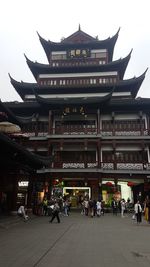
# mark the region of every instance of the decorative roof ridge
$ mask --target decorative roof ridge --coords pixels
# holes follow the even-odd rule
[[[77,31],[65,38],[60,42],[63,43],[68,43],[68,40],[73,37],[79,34],[79,33],[89,38],[90,39],[89,42],[92,41],[93,42],[94,41],[98,41],[98,39],[93,37],[90,35],[86,33],[79,28]]]
[[[37,30],[37,34],[42,45],[42,42],[46,44],[48,43],[51,44],[56,45],[60,45],[64,43],[65,45],[65,40],[69,38],[75,34],[78,34],[76,33],[81,32],[93,39],[92,43],[94,41],[102,43],[100,42],[104,42],[115,39],[117,40],[119,33],[121,28],[119,27],[118,31],[117,29],[116,35],[115,33],[112,37],[109,36],[108,38],[100,40],[97,39],[99,38],[95,38],[89,35],[80,29],[79,29],[74,33],[70,35],[60,42],[56,42],[49,40],[44,39],[38,32]]]
[[[120,31],[120,26],[119,28],[116,33],[116,34],[111,37],[109,35],[109,37],[105,39],[100,40],[99,41],[97,37],[95,38],[89,35],[83,31],[79,28],[76,32],[72,34],[63,40],[62,43],[65,43],[65,40],[78,33],[79,32],[81,32],[87,36],[88,36],[93,39],[92,43],[94,41],[99,42],[103,42],[115,39],[117,39]]]

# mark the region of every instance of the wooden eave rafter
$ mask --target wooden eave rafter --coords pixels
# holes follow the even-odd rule
[[[47,105],[52,108],[56,108],[57,105],[57,108],[62,108],[62,106],[81,105],[83,105],[96,104],[98,105],[105,104],[111,100],[112,94],[114,90],[114,87],[111,92],[109,92],[106,96],[100,97],[80,97],[73,99],[68,98],[70,99],[63,97],[65,98],[52,98],[54,99],[48,98],[50,99],[41,97],[35,93],[35,95],[38,103],[39,102],[42,106],[42,104]]]
[[[149,109],[150,104],[150,100],[149,98],[145,98],[137,97],[139,98],[125,99],[122,101],[122,99],[111,99],[110,103],[109,104],[112,108],[117,107],[115,108],[119,107],[122,108],[122,106],[130,107],[134,109],[137,107],[137,108],[141,107],[144,110],[148,108]]]
[[[145,78],[146,73],[148,69],[148,67],[143,74],[137,78],[133,78],[132,80],[136,81],[134,83],[134,87],[132,87],[133,85],[133,81],[130,85],[132,98],[133,97],[134,99],[137,95],[142,83]]]
[[[41,107],[41,105],[35,100],[36,101],[17,102],[5,102],[5,105],[15,113],[20,114],[26,114],[26,113],[30,114],[34,114],[38,112],[39,112],[39,111]],[[34,115],[30,115],[31,118]]]
[[[27,83],[20,81],[22,82],[19,82],[14,79],[9,75],[11,84],[12,84],[16,91],[22,99],[24,102],[25,98],[25,94],[29,94],[28,93],[30,94],[32,90],[32,88],[37,88],[39,87],[37,83]]]
[[[2,150],[4,154],[7,153],[7,157],[13,159],[17,164],[17,162],[21,164],[26,165],[35,169],[43,168],[44,166],[48,166],[52,160],[52,157],[42,157],[30,152],[24,148],[24,147],[17,143],[9,137],[8,136],[3,134],[4,133],[0,133],[0,137],[1,151],[2,154]]]
[[[87,34],[80,30],[74,33],[60,42],[56,42],[48,41],[41,37],[38,32],[39,39],[47,57],[47,58],[49,62],[49,57],[51,52],[54,51],[60,51],[65,49],[84,48],[99,49],[108,49],[109,58],[107,59],[110,61],[112,60],[114,48],[116,42],[119,34],[120,28],[119,29],[117,32],[114,36],[110,38],[110,37],[104,40],[98,40],[97,38],[93,38],[93,37]],[[69,39],[74,36],[81,33],[84,35],[88,38],[89,38],[89,41],[81,43],[75,43],[69,42]]]
[[[16,116],[15,115],[10,109],[10,108],[7,107],[6,104],[1,101],[0,102],[0,111],[4,112],[6,113],[8,117],[8,121],[10,122],[18,125],[21,126],[23,125],[23,120],[20,118],[19,118]]]
[[[56,68],[52,67],[47,64],[43,64],[36,62],[34,62],[30,60],[26,57],[27,64],[36,80],[38,79],[39,74],[43,74],[68,73],[73,73],[78,71],[79,73],[88,72],[95,72],[114,71],[118,71],[119,75],[119,78],[122,80],[128,64],[130,59],[132,50],[131,51],[125,58],[114,61],[104,65],[92,66],[87,66],[69,67],[64,67]]]
[[[77,87],[73,86],[70,88],[71,87],[66,87],[60,88],[60,86],[51,87],[47,86],[41,86],[36,83],[33,83],[19,82],[11,78],[11,82],[15,89],[22,98],[24,101],[26,93],[27,94],[31,94],[31,96],[35,92],[38,94],[58,94],[63,92],[64,94],[67,93],[75,93],[73,92],[79,93],[83,93],[85,92],[85,88],[83,87]],[[130,79],[118,81],[115,85],[115,92],[124,91],[129,91],[133,97],[137,97],[136,96],[145,77],[145,76],[147,69],[143,74],[138,77],[135,77]],[[86,89],[86,93],[95,92],[110,92],[114,86],[110,85],[102,84],[104,85],[100,85],[91,87],[92,86],[86,87]]]

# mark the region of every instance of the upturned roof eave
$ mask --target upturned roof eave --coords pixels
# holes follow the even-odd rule
[[[80,104],[84,105],[100,103],[105,103],[110,100],[110,99],[112,96],[113,90],[114,92],[114,86],[111,91],[106,95],[102,97],[91,97],[91,98],[84,96],[86,97],[79,97],[75,99],[65,99],[65,97],[63,98],[58,99],[58,98],[53,99],[49,98],[46,99],[42,97],[37,94],[35,94],[38,103],[43,104],[53,107],[52,106],[60,105],[61,106],[68,105],[72,105],[77,104],[82,105]]]
[[[66,42],[67,39],[75,34],[76,33],[74,33],[68,37],[64,39],[60,42],[55,42],[48,40],[45,39],[38,33],[39,38],[42,45],[45,44],[45,47],[47,44],[47,47],[55,47],[55,46],[59,47],[63,47],[67,45],[68,43],[70,46],[74,45],[72,42]],[[91,41],[85,43],[91,44],[95,43],[97,44],[101,44],[105,45],[112,42],[113,43],[115,43],[117,39],[119,34],[120,28],[119,28],[115,35],[114,35],[111,37],[109,37],[103,40],[98,40],[97,38],[93,38],[93,37],[85,33],[85,34],[91,38]],[[82,42],[80,43],[75,43],[76,44],[75,45],[81,45],[82,43]],[[76,34],[78,32],[77,30]]]
[[[6,113],[8,117],[8,121],[17,125],[21,126],[23,125],[23,121],[20,119],[16,117],[18,116],[15,116],[15,115],[11,110],[10,108],[6,106],[6,104],[1,101],[0,102],[0,110]]]
[[[109,61],[111,61],[113,56],[114,47],[118,38],[120,27],[119,29],[115,35],[106,39],[100,41],[95,38],[93,38],[93,40],[90,41],[85,43],[76,43],[74,44],[70,42],[67,43],[65,40],[67,39],[66,37],[64,41],[58,42],[47,41],[38,34],[40,42],[44,50],[48,60],[49,62],[49,56],[52,50],[53,51],[58,51],[63,50],[67,48],[69,49],[70,48],[86,47],[86,46],[94,49],[95,48],[107,48],[109,52]],[[72,33],[71,37],[73,35]],[[91,36],[90,37],[92,38]]]
[[[70,92],[71,93],[74,91],[72,90],[77,90],[78,92],[82,91],[81,92],[85,89],[82,87],[75,87],[75,86],[70,89],[71,88],[66,87],[60,88],[62,87],[58,86],[51,88],[48,86],[41,86],[36,83],[33,83],[19,82],[11,78],[11,82],[15,89],[22,98],[24,101],[26,93],[27,94],[33,94],[33,91],[37,92],[38,94],[57,93],[62,93],[62,89],[64,93]],[[143,73],[143,74],[138,77],[136,77],[129,79],[119,81],[116,85],[115,83],[115,91],[130,91],[133,97],[137,97],[136,96],[145,77],[146,72],[147,70]],[[112,89],[113,85],[98,85],[100,86],[96,86],[90,87],[92,86],[87,87],[88,92],[92,87],[92,91],[96,90],[96,91],[100,90],[99,91],[107,92]]]
[[[51,159],[50,157],[42,157],[35,154],[31,152],[24,148],[24,147],[13,140],[8,136],[2,133],[0,133],[0,141],[7,145],[8,146],[22,157],[23,157],[24,160],[25,158],[25,162],[22,162],[32,167],[37,168],[35,169],[41,168],[48,165],[50,163]]]
[[[47,64],[43,64],[36,62],[34,62],[30,60],[26,57],[26,59],[28,66],[30,69],[33,75],[36,80],[38,79],[39,74],[61,73],[73,73],[77,71],[78,70],[81,74],[81,72],[106,71],[118,71],[121,80],[122,79],[123,79],[126,69],[130,59],[131,53],[131,51],[125,58],[114,61],[103,65],[93,66],[84,66],[72,67],[68,67],[54,68]]]

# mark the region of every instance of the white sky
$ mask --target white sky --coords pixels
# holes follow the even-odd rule
[[[150,97],[150,8],[150,0],[141,0],[91,0],[39,0],[1,0],[0,5],[0,97],[2,101],[21,101],[20,97],[15,91],[14,87],[11,85],[8,73],[10,73],[12,77],[18,81],[31,82],[36,82],[26,63],[24,52],[30,60],[42,63],[48,63],[43,49],[38,38],[37,31],[44,39],[59,42],[62,37],[67,37],[78,30],[79,23],[81,26],[81,30],[94,37],[98,35],[100,41],[114,35],[120,27],[121,28],[117,42],[115,47],[113,60],[126,57],[133,47],[132,54],[126,72],[124,79],[140,76],[148,67],[149,69],[137,96],[146,97]]]

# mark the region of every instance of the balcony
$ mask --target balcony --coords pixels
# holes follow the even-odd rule
[[[90,126],[74,125],[70,125],[66,126],[63,126],[57,127],[54,129],[52,129],[52,133],[55,135],[88,135],[86,134],[91,135],[96,135],[97,133],[97,129],[94,125]]]
[[[98,161],[92,162],[79,162],[61,161],[56,161],[52,163],[52,168],[55,169],[92,169],[111,170],[120,170],[132,171],[130,170],[137,171],[145,171],[145,170],[149,171],[150,169],[150,163],[129,162],[115,162],[117,163],[111,162],[96,162]]]
[[[140,130],[135,128],[136,129],[128,130],[108,130],[104,129],[99,131],[95,125],[74,125],[58,126],[54,128],[49,129],[49,131],[46,123],[45,127],[43,123],[43,127],[38,128],[38,127],[33,129],[30,127],[26,126],[26,127],[27,128],[23,129],[23,133],[25,133],[30,137],[45,137],[48,135],[55,137],[59,135],[66,136],[71,136],[75,135],[82,136],[90,135],[92,136],[97,135],[105,138],[116,137],[120,138],[121,137],[149,137],[150,135],[150,129],[144,129]]]
[[[104,130],[101,132],[102,136],[106,137],[109,136],[149,136],[150,134],[150,130],[146,129],[142,130],[138,130],[134,129],[136,130],[110,130],[112,131],[108,130],[106,130],[108,131]]]

